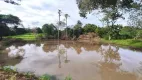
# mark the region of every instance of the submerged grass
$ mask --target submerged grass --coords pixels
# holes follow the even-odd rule
[[[102,44],[103,43],[107,43],[120,45],[129,47],[138,48],[142,48],[142,40],[136,40],[132,39],[120,40],[109,40],[101,39]]]

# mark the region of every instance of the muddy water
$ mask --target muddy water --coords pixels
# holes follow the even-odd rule
[[[5,61],[5,65],[12,65],[16,67],[19,72],[31,72],[38,76],[45,74],[52,75],[50,76],[56,77],[55,80],[61,80],[65,77],[69,75],[74,79],[72,80],[142,80],[142,52],[134,51],[127,49],[121,48],[116,46],[106,45],[93,45],[80,43],[72,42],[64,43],[60,43],[60,45],[57,45],[56,42],[45,42],[39,45],[33,44],[25,44],[24,46],[20,46],[14,47],[16,46],[11,46],[5,49],[8,51],[8,54],[3,55],[2,53],[0,56],[1,60]]]

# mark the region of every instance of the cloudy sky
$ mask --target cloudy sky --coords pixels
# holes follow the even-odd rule
[[[89,14],[87,19],[85,19],[79,16],[79,10],[76,3],[76,0],[22,0],[24,1],[20,2],[21,6],[13,5],[3,2],[4,1],[0,0],[0,14],[12,14],[19,17],[22,21],[25,27],[32,27],[30,28],[37,27],[41,27],[43,24],[48,23],[57,23],[58,19],[58,9],[61,9],[62,11],[62,15],[61,20],[64,20],[64,14],[69,14],[70,16],[68,20],[68,24],[71,25],[72,25],[76,24],[77,20],[81,20],[82,23],[85,24],[89,23],[94,24],[101,26],[103,26],[103,25],[100,21],[103,15],[99,14]],[[126,20],[125,21],[121,19],[120,19],[116,22],[120,24],[127,25],[127,24]]]

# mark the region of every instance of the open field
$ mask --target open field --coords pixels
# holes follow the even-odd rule
[[[5,38],[13,38],[17,39],[30,40],[36,40],[36,36],[41,35],[41,34],[34,35],[36,34],[33,33],[29,33],[20,35],[13,36],[9,36]]]
[[[119,45],[130,47],[138,48],[142,48],[142,40],[136,40],[132,39],[120,40],[109,40],[101,39],[102,44],[103,43],[107,43]]]

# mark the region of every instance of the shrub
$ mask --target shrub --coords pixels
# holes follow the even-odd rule
[[[71,76],[68,76],[64,79],[67,80],[72,80]]]
[[[46,74],[40,77],[39,76],[39,80],[51,80],[49,75]]]
[[[136,39],[142,39],[142,30],[139,30],[138,32],[137,30]]]

